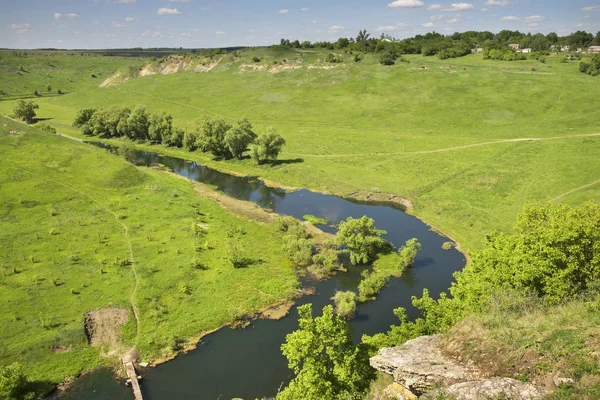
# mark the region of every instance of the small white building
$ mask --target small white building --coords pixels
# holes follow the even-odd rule
[[[508,45],[511,49],[515,50],[519,50],[520,49],[520,45],[518,44],[510,44]]]
[[[600,54],[600,46],[592,46],[588,48],[588,53],[599,54]]]
[[[530,48],[523,48],[525,49],[521,49],[520,52],[518,49],[518,52],[523,53],[531,53],[532,51],[532,49]]]

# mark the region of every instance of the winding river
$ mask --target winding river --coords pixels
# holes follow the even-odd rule
[[[400,278],[391,280],[374,301],[358,305],[356,317],[351,321],[352,335],[357,342],[362,335],[388,331],[389,326],[398,322],[392,310],[398,307],[406,308],[411,319],[417,316],[417,311],[411,306],[411,295],[420,296],[425,287],[434,295],[446,290],[450,286],[453,272],[460,270],[465,264],[465,257],[455,249],[443,250],[441,245],[448,239],[430,230],[428,226],[418,219],[390,206],[359,204],[333,196],[302,190],[290,192],[265,185],[262,181],[249,177],[240,177],[220,172],[187,160],[139,150],[128,150],[125,156],[132,163],[145,166],[164,165],[177,174],[211,185],[227,195],[237,199],[250,201],[281,215],[289,215],[301,219],[306,213],[324,218],[336,224],[350,216],[358,218],[364,215],[374,219],[376,227],[389,232],[383,237],[398,247],[414,236],[423,246],[413,266]],[[195,350],[179,355],[173,360],[142,371],[143,379],[141,384],[144,398],[150,400],[175,399],[189,399],[228,400],[234,398],[252,399],[275,396],[280,388],[286,385],[293,377],[279,349],[287,334],[297,329],[297,313],[294,307],[288,316],[278,321],[258,319],[243,331],[224,328],[203,338],[201,343]],[[132,393],[122,380],[116,380],[110,370],[99,370],[82,377],[66,392],[54,397],[68,399],[132,399]],[[328,303],[336,290],[356,289],[360,278],[360,270],[356,268],[317,283],[316,294],[297,299],[297,305],[312,303],[315,315]],[[99,143],[90,143],[114,152],[113,146]],[[327,226],[319,226],[322,230],[335,233],[335,229]]]

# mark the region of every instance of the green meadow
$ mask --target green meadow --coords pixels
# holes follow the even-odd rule
[[[48,390],[63,379],[114,361],[113,357],[134,346],[139,350],[142,361],[172,356],[188,339],[294,295],[298,285],[294,269],[281,249],[281,234],[274,224],[261,223],[228,213],[213,200],[198,195],[192,183],[155,170],[133,166],[119,156],[0,117],[0,303],[0,358],[5,365],[18,360],[25,368],[28,379],[36,383],[40,391]],[[121,342],[103,345],[100,351],[89,346],[83,327],[84,312],[109,306],[129,309],[129,320],[121,329]],[[248,261],[245,268],[233,268],[227,250],[232,241],[239,244],[243,257]]]
[[[600,80],[579,72],[577,62],[560,63],[557,57],[550,57],[543,63],[533,60],[508,62],[484,60],[478,54],[442,61],[433,57],[403,56],[408,62],[398,62],[393,66],[381,66],[371,54],[356,63],[350,54],[335,53],[342,63],[330,64],[323,61],[330,52],[322,50],[283,50],[249,49],[234,55],[216,56],[211,62],[220,62],[207,73],[184,71],[168,75],[159,74],[137,78],[112,87],[103,88],[87,83],[85,89],[61,96],[38,99],[38,115],[61,132],[76,136],[80,134],[71,124],[77,110],[85,107],[144,106],[151,112],[166,111],[173,115],[175,125],[189,129],[206,116],[219,116],[231,122],[246,116],[260,134],[270,125],[286,138],[287,144],[277,165],[256,166],[250,160],[214,161],[207,155],[166,148],[160,151],[240,173],[257,175],[282,184],[347,195],[359,190],[390,193],[407,197],[414,203],[413,213],[451,236],[467,249],[480,249],[486,233],[493,229],[508,230],[524,203],[558,201],[576,205],[586,200],[600,198],[600,185],[596,184],[600,167],[600,137],[589,136],[598,133]],[[16,102],[4,101],[0,103],[0,113],[10,114]],[[4,62],[14,64],[27,62],[16,57]],[[114,72],[122,67],[123,59],[114,61]],[[514,140],[534,137],[539,140]]]

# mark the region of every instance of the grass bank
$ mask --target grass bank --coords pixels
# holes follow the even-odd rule
[[[99,354],[118,356],[120,350],[136,346],[143,361],[166,357],[180,349],[187,339],[294,295],[298,284],[293,268],[281,249],[281,234],[273,224],[256,222],[227,212],[213,199],[199,196],[192,183],[150,169],[134,167],[124,160],[99,149],[0,118],[0,270],[1,301],[0,306],[0,358],[4,365],[18,360],[25,366],[28,377],[47,389],[63,379],[111,362]],[[120,329],[121,344],[104,344],[100,350],[89,346],[83,327],[85,311],[109,307],[122,307],[130,311],[128,322]],[[245,268],[234,268],[228,260],[228,244],[233,240],[240,243],[244,257],[248,260]]]
[[[600,198],[597,172],[600,168],[600,136],[585,136],[598,133],[596,99],[600,80],[580,73],[575,62],[562,63],[552,56],[544,64],[534,60],[507,62],[484,60],[477,55],[448,60],[408,55],[409,62],[387,67],[378,64],[376,58],[368,55],[358,64],[342,54],[343,63],[331,65],[323,62],[328,52],[255,49],[228,56],[207,73],[183,71],[167,75],[158,74],[138,78],[110,88],[93,87],[60,97],[39,99],[39,115],[64,134],[79,135],[70,125],[77,110],[84,107],[104,107],[114,104],[131,107],[142,105],[152,112],[168,111],[173,115],[176,125],[190,129],[206,115],[218,115],[232,122],[243,116],[249,117],[259,132],[272,125],[286,138],[287,146],[277,163],[258,167],[249,160],[218,162],[203,154],[164,148],[163,152],[243,174],[257,175],[282,184],[347,196],[362,190],[394,194],[409,198],[414,204],[413,213],[452,237],[468,249],[481,249],[483,236],[492,229],[511,230],[511,222],[525,203],[554,201],[577,205],[586,200]],[[15,102],[0,102],[0,113],[10,113]],[[258,63],[251,62],[254,55],[262,60]]]

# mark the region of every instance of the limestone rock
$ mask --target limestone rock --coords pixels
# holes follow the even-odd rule
[[[543,398],[543,394],[531,384],[519,381],[514,379],[502,377],[493,377],[493,378],[454,384],[444,389],[443,393],[457,400],[478,400],[501,399],[535,400]]]
[[[439,346],[442,335],[434,335],[432,336],[424,336],[408,341],[402,346],[381,349],[378,354],[370,359],[371,366],[378,370],[392,375],[395,381],[407,388],[416,395],[420,395],[435,385],[440,386],[449,386],[456,383],[477,380],[480,376],[475,370],[464,367],[441,353]]]
[[[417,396],[411,392],[403,386],[397,383],[393,383],[383,390],[383,396],[382,400],[418,400]]]

